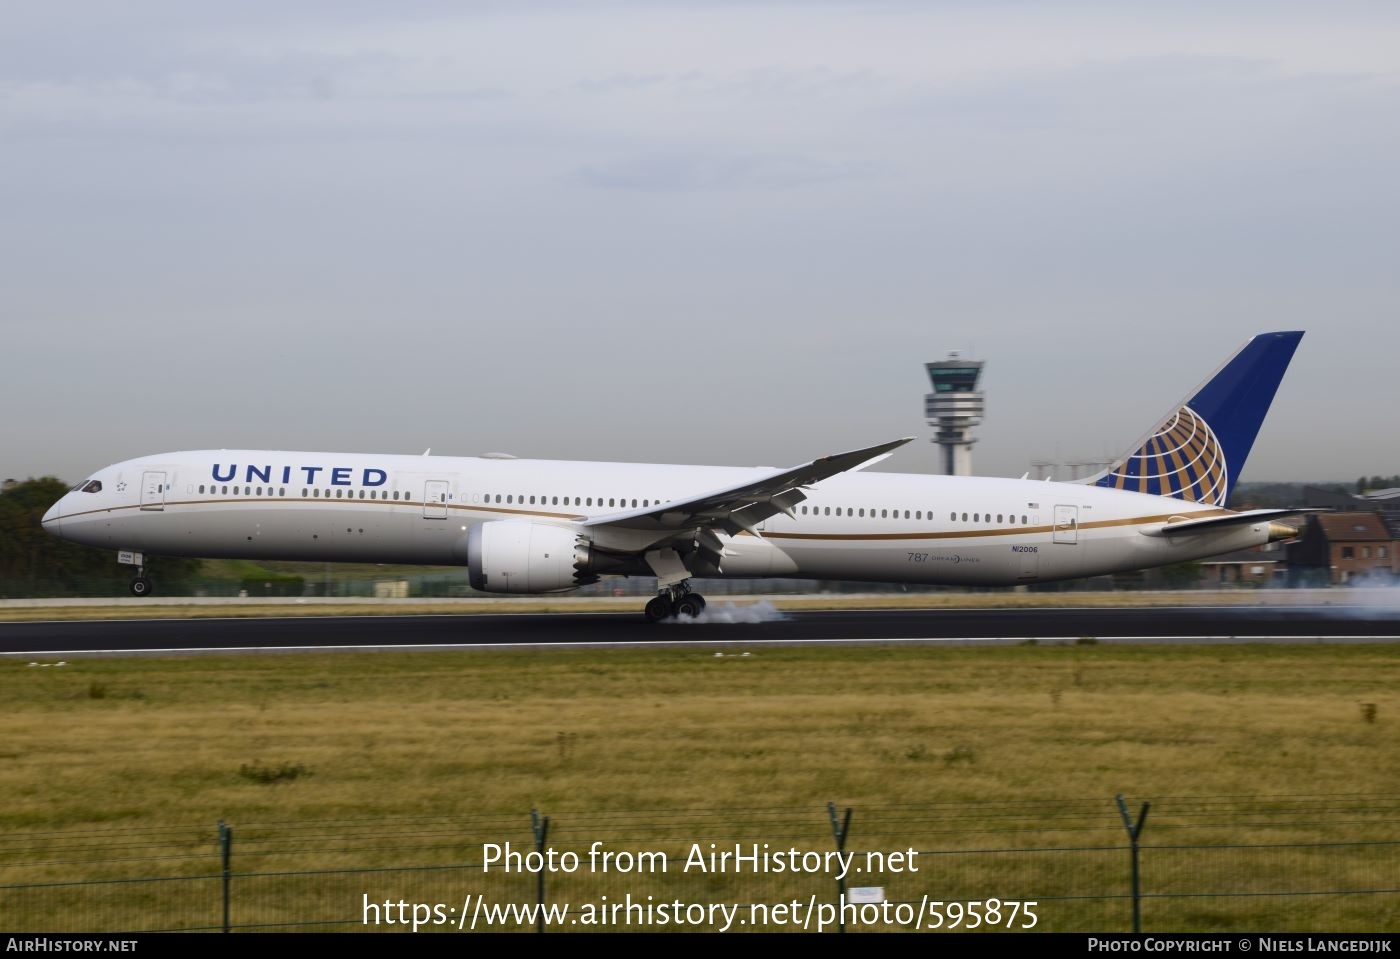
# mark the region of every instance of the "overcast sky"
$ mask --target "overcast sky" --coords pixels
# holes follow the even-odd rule
[[[935,471],[923,410],[924,364],[959,348],[986,360],[987,414],[973,460],[978,473],[1019,476],[1035,460],[1103,458],[1126,447],[1255,331],[1307,330],[1243,479],[1341,479],[1400,471],[1396,422],[1400,332],[1400,6],[1391,3],[652,2],[648,3],[5,3],[0,18],[0,477],[55,474],[72,481],[109,462],[168,450],[225,447],[471,454],[495,449],[531,457],[783,465],[908,434],[921,438],[881,468]]]

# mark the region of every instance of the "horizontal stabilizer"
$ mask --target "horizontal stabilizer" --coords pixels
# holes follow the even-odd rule
[[[1176,522],[1170,522],[1159,528],[1143,531],[1146,535],[1159,536],[1169,536],[1204,533],[1231,527],[1273,522],[1287,517],[1328,511],[1324,509],[1260,509],[1194,520],[1186,519]]]

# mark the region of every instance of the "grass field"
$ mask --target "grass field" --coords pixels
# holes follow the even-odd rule
[[[784,649],[717,657],[718,649],[306,655],[264,657],[80,660],[58,668],[3,663],[0,726],[0,822],[6,829],[169,819],[355,817],[545,808],[604,809],[707,805],[978,800],[1018,795],[1209,794],[1400,791],[1400,708],[1400,646],[1067,647]],[[249,763],[304,765],[310,776],[266,787],[238,774]]]
[[[236,824],[450,817],[510,823],[525,842],[531,807],[553,816],[562,841],[587,839],[576,823],[675,816],[685,809],[711,833],[671,837],[708,840],[729,835],[765,810],[809,808],[811,842],[830,836],[821,811],[828,799],[857,809],[856,838],[866,808],[940,804],[962,811],[866,844],[937,849],[1123,841],[1111,798],[1323,796],[1400,796],[1400,646],[1134,647],[1068,643],[1062,646],[755,649],[746,655],[723,649],[364,654],[80,660],[59,667],[0,662],[0,835],[42,851],[46,836],[83,829],[109,836],[186,824],[207,832],[220,818]],[[72,879],[74,865],[10,867],[0,860],[0,883]],[[1038,818],[1058,802],[1094,804],[1095,832]],[[277,865],[307,869],[346,865],[346,857],[312,845]],[[408,854],[395,842],[363,845],[356,866],[402,864]],[[1279,841],[1279,829],[1245,820],[1228,829],[1234,842]],[[1181,821],[1168,836],[1175,841],[1219,841],[1222,833]],[[1325,823],[1308,827],[1310,839],[1355,836]],[[1007,816],[1007,802],[1027,803],[1022,814]],[[87,878],[121,871],[95,865]]]

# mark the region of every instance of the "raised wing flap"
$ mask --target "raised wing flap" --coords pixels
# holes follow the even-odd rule
[[[773,471],[740,484],[657,506],[595,517],[580,524],[584,527],[664,532],[701,528],[722,530],[733,535],[745,530],[758,536],[758,524],[778,513],[793,514],[794,507],[806,498],[803,489],[830,477],[865,466],[912,440],[908,437],[864,449],[826,456],[793,468]]]

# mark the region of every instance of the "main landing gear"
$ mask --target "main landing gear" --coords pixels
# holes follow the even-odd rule
[[[706,608],[706,600],[700,594],[691,591],[688,581],[662,588],[658,595],[647,603],[644,611],[648,622],[657,622],[675,616],[693,619],[698,617]]]

